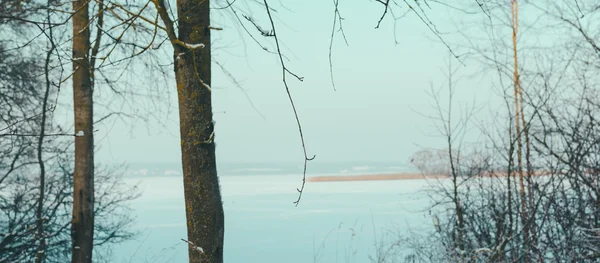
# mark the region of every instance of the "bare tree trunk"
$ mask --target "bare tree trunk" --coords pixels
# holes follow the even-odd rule
[[[49,78],[49,69],[50,59],[55,47],[53,40],[50,38],[51,47],[46,56],[44,68],[45,82],[45,90],[42,105],[41,121],[37,149],[37,157],[40,170],[39,189],[39,196],[37,202],[36,214],[37,228],[37,235],[36,239],[39,243],[36,255],[35,262],[40,263],[44,261],[45,257],[46,240],[44,228],[44,220],[43,215],[45,196],[45,185],[46,175],[45,164],[43,158],[43,145],[45,136],[47,116],[47,107],[51,84]],[[52,28],[49,26],[49,37],[52,38]],[[50,22],[50,17],[48,13],[49,24]]]
[[[521,123],[525,126],[522,109],[524,107],[519,105],[521,101],[519,99],[522,94],[520,83],[518,68],[517,43],[518,21],[518,0],[512,0],[511,4],[512,18],[512,30],[513,51],[514,65],[514,89],[515,109],[516,117],[515,115],[517,143],[517,156],[519,180],[519,187],[521,198],[521,220],[523,227],[523,249],[525,262],[529,262],[529,245],[528,247],[529,235],[527,217],[527,206],[523,172],[522,151]],[[527,127],[523,127],[524,131]]]
[[[450,172],[452,177],[453,187],[453,200],[455,207],[457,219],[457,231],[456,242],[457,246],[462,252],[465,248],[463,241],[464,232],[464,218],[462,206],[461,201],[458,195],[458,183],[457,181],[459,176],[457,168],[458,163],[455,163],[455,156],[453,156],[453,147],[452,142],[454,138],[453,136],[452,123],[452,115],[453,83],[452,78],[453,74],[452,69],[451,58],[448,65],[448,78],[449,100],[449,105],[447,115],[447,121],[446,136],[448,148],[448,153],[450,164]],[[461,258],[462,260],[462,253]]]
[[[514,153],[514,145],[512,142],[512,127],[509,130],[509,141],[511,141],[509,148],[509,155],[508,153],[509,159],[507,172],[507,213],[509,220],[509,224],[508,229],[504,238],[507,239],[511,238],[513,233],[514,220],[513,219],[512,195],[511,175],[512,176],[516,175],[513,170],[514,165],[514,161],[513,157]],[[505,246],[502,246],[500,255],[500,259],[504,259],[504,254],[503,256]],[[506,245],[506,242],[502,243]]]
[[[177,0],[178,22],[178,34],[175,33],[174,25],[165,8],[164,0],[152,0],[156,7],[165,25],[170,40],[174,47],[175,73],[177,85],[179,113],[180,117],[180,130],[186,213],[188,234],[189,254],[189,263],[206,262],[223,263],[224,219],[224,215],[216,164],[214,137],[214,124],[212,120],[211,84],[210,13],[209,0]]]
[[[211,65],[209,1],[178,0],[179,37],[182,42],[181,48],[176,48],[176,56],[180,53],[184,53],[176,63],[175,68],[178,93],[180,120],[180,129],[185,198],[188,235],[188,240],[197,246],[189,248],[189,262],[223,262],[224,217],[216,164],[214,137],[214,124],[212,120],[212,110],[210,85],[211,81]],[[197,45],[193,47],[182,43],[192,43]],[[200,254],[197,247],[202,248],[204,252]]]
[[[452,176],[453,190],[453,200],[455,207],[457,218],[457,235],[456,240],[458,248],[463,252],[465,248],[463,243],[464,217],[461,202],[458,196],[458,184],[457,186],[458,175],[455,169],[454,162],[452,159],[452,153],[450,153],[451,163]],[[447,139],[450,141],[450,138]]]
[[[540,259],[543,258],[537,249],[537,225],[535,219],[535,215],[536,213],[534,197],[533,181],[532,176],[534,172],[531,162],[531,144],[529,136],[529,126],[525,119],[524,115],[524,111],[523,92],[521,86],[519,82],[519,92],[521,111],[521,119],[523,126],[523,132],[525,136],[525,154],[527,177],[527,197],[526,197],[528,206],[526,211],[528,221],[524,227],[526,230],[527,238],[526,242],[531,253],[536,252]],[[525,196],[524,189],[522,195]]]
[[[525,156],[527,176],[527,197],[525,194],[525,187],[521,181],[521,188],[522,204],[526,204],[529,206],[524,210],[523,218],[529,221],[524,225],[525,241],[530,252],[536,252],[540,258],[543,258],[537,249],[537,238],[535,216],[536,211],[535,207],[533,183],[532,176],[534,172],[531,162],[531,144],[529,136],[529,126],[525,119],[524,110],[523,89],[520,82],[520,79],[517,79],[518,83],[518,91],[521,110],[521,120],[523,127],[523,132],[525,140]]]
[[[39,196],[37,202],[36,214],[37,228],[37,235],[36,239],[38,242],[38,249],[36,255],[35,262],[38,263],[44,262],[46,251],[46,238],[44,226],[44,222],[45,218],[43,216],[45,198],[46,170],[43,158],[43,145],[46,134],[47,109],[51,85],[49,77],[51,56],[56,47],[53,38],[52,26],[49,26],[48,37],[49,35],[50,49],[47,51],[44,65],[45,89],[42,105],[41,121],[37,149],[37,159],[40,170],[39,189]],[[51,24],[51,18],[49,8],[48,8],[47,14],[48,24]],[[48,2],[48,6],[50,6],[50,2]]]
[[[94,187],[93,183],[94,169],[93,119],[93,110],[92,85],[88,53],[90,49],[89,8],[89,1],[85,0],[73,1],[73,71],[74,126],[76,134],[75,141],[75,154],[73,208],[71,231],[72,247],[72,263],[92,263],[94,223]]]

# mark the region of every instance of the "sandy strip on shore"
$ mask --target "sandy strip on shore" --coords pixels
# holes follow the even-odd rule
[[[325,182],[348,181],[367,181],[390,180],[401,180],[422,179],[449,178],[444,175],[425,175],[418,173],[396,173],[394,174],[383,174],[361,175],[335,176],[320,176],[308,177],[307,180],[309,182]]]
[[[426,179],[445,179],[450,177],[446,175],[438,174],[424,175],[420,173],[396,173],[392,174],[375,174],[367,175],[327,176],[320,176],[308,177],[307,180],[309,182],[327,182],[350,181],[368,181],[391,180],[403,180]],[[492,173],[486,172],[480,175],[482,177],[506,177],[507,173],[503,172],[496,172]],[[532,176],[541,176],[548,175],[551,173],[540,171],[536,171]],[[523,175],[526,176],[526,173]]]

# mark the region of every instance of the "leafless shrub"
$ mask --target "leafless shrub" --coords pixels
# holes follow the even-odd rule
[[[598,31],[598,5],[593,1],[580,1],[576,3],[563,1],[550,1],[545,4],[526,2],[528,10],[536,10],[540,21],[554,25],[546,30],[562,31],[556,46],[526,47],[529,63],[527,67],[520,67],[518,73],[524,94],[521,102],[523,115],[516,115],[512,102],[515,98],[512,94],[512,63],[498,59],[509,47],[495,43],[493,51],[476,49],[482,60],[497,70],[506,103],[506,114],[479,125],[486,139],[476,145],[466,145],[457,140],[462,134],[443,129],[449,153],[458,152],[461,158],[448,158],[446,165],[451,171],[451,183],[440,182],[432,194],[433,205],[431,210],[438,223],[433,234],[422,236],[410,245],[415,256],[423,261],[466,262],[595,262],[600,260],[600,194],[598,182],[600,159],[597,153],[600,149],[599,129],[600,99],[597,92],[600,87],[598,45],[600,41]],[[522,168],[528,171],[522,183],[518,180],[517,152],[519,135],[528,133],[531,151],[523,152],[526,159]],[[492,13],[507,7],[498,1],[487,1],[489,6],[496,6]],[[515,118],[523,118],[521,130],[514,128]],[[445,127],[456,127],[447,119],[442,118]],[[527,147],[527,142],[523,141],[523,148]],[[469,156],[475,152],[479,156]]]
[[[73,156],[67,153],[72,152],[71,136],[66,137],[52,122],[50,107],[45,109],[41,105],[44,100],[43,77],[39,61],[18,55],[19,50],[11,50],[4,47],[4,42],[0,41],[0,262],[32,262],[38,255],[43,254],[44,262],[68,262],[71,254],[71,240],[70,229],[72,204]],[[137,197],[139,193],[126,185],[118,175],[122,170],[100,169],[96,174],[96,198],[95,214],[99,219],[95,229],[95,241],[100,251],[112,244],[118,243],[131,238],[135,233],[129,229],[132,219],[126,205],[128,201]],[[43,145],[40,156],[45,166],[43,186],[44,199],[40,207],[41,180],[37,154],[39,145]],[[43,111],[47,111],[49,117],[45,123],[47,133],[40,135]],[[40,217],[44,227],[39,235],[39,229]],[[43,238],[45,245],[39,245]],[[97,259],[101,259],[101,254],[97,254]],[[42,208],[38,216],[38,207]],[[56,92],[51,90],[51,96]]]

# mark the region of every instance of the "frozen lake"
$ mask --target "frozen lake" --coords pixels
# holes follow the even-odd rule
[[[414,230],[420,228],[431,228],[431,218],[422,210],[427,208],[429,201],[423,190],[429,188],[426,180],[308,183],[299,208],[293,205],[302,179],[297,175],[227,175],[220,178],[225,212],[225,237],[224,262],[299,262],[369,262],[368,256],[375,254],[375,240],[381,240],[386,231],[405,231],[409,226]],[[187,244],[181,241],[186,235],[182,178],[178,175],[129,178],[125,180],[129,183],[139,183],[144,195],[131,203],[136,219],[136,229],[142,232],[136,239],[119,245],[113,249],[114,262],[187,262]]]

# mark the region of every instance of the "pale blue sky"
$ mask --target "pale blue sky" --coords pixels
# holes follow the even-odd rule
[[[445,73],[449,58],[447,49],[414,13],[409,13],[397,23],[396,33],[399,43],[395,45],[392,17],[388,15],[379,29],[374,29],[383,9],[382,5],[373,1],[341,1],[339,9],[344,19],[344,27],[350,46],[346,47],[340,34],[336,35],[333,51],[333,60],[337,91],[332,88],[329,75],[328,50],[333,18],[333,2],[309,0],[305,1],[284,1],[289,11],[281,7],[277,1],[272,1],[271,6],[278,9],[277,32],[286,48],[283,52],[291,59],[286,63],[290,69],[305,78],[304,83],[288,78],[304,130],[309,155],[317,154],[316,162],[341,161],[396,161],[403,164],[420,146],[444,148],[443,139],[431,136],[436,133],[430,120],[416,113],[433,114],[427,92],[431,84],[438,88],[446,83]],[[281,70],[278,58],[261,50],[251,39],[245,36],[245,44],[240,39],[239,26],[231,21],[231,15],[213,12],[214,26],[224,27],[224,31],[213,31],[214,59],[223,64],[241,83],[255,106],[265,116],[266,121],[254,110],[243,92],[230,83],[217,65],[213,66],[213,102],[216,122],[217,162],[302,162],[302,151],[295,121],[281,78]],[[152,125],[148,128],[141,124],[134,127],[122,123],[98,125],[97,143],[100,148],[96,158],[100,162],[180,162],[180,154],[176,108],[172,108],[168,130]],[[492,95],[491,76],[476,73],[483,67],[478,62],[465,60],[466,66],[460,66],[461,78],[457,92],[457,104],[464,105],[471,102],[486,104],[491,100],[498,100]],[[471,16],[434,3],[427,13],[440,31],[445,32],[444,39],[460,52],[466,37],[456,32],[464,26],[460,20],[469,19],[483,22],[486,18],[480,14]],[[251,17],[264,28],[270,28],[266,14],[256,7]],[[173,76],[163,87],[176,107]],[[272,39],[265,39],[257,34],[258,39],[272,48]],[[395,7],[396,16],[401,15],[400,9]],[[453,65],[459,66],[458,61],[452,60]]]

